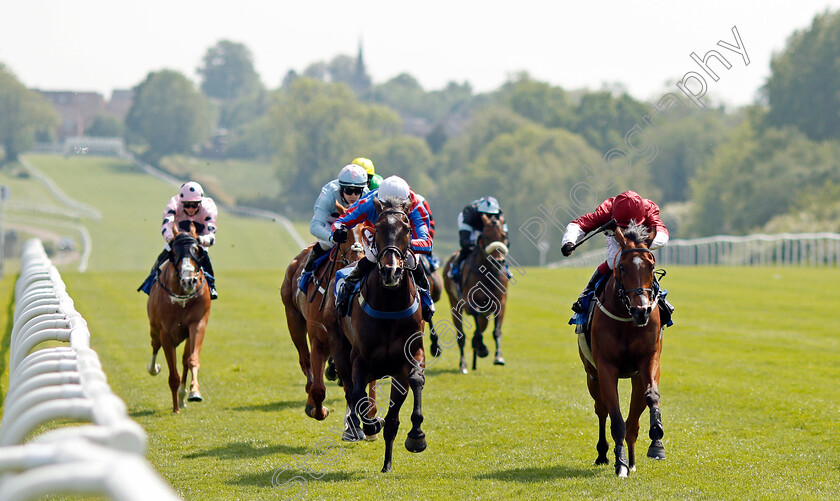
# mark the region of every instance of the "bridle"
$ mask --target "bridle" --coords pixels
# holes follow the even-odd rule
[[[200,267],[198,266],[199,284],[191,294],[185,295],[179,295],[170,290],[161,279],[159,273],[156,279],[158,283],[169,295],[174,300],[180,301],[184,302],[198,295],[202,292],[206,279]],[[182,255],[173,248],[170,251],[172,255],[170,260],[180,279],[180,274],[179,265],[184,259],[188,257],[192,259],[197,263],[199,260],[196,253],[197,243],[194,243],[189,246],[188,251]],[[187,246],[179,243],[178,248]]]
[[[376,256],[377,268],[380,273],[384,267],[382,258],[386,256],[389,252],[395,254],[398,262],[397,270],[401,272],[402,270],[407,269],[413,270],[416,269],[418,259],[414,258],[414,267],[410,268],[406,265],[406,259],[409,254],[413,254],[410,248],[402,249],[396,245],[388,245],[381,249],[377,249]],[[385,215],[399,215],[404,216],[407,220],[408,216],[404,211],[396,209],[388,209],[382,211],[377,218],[377,225],[384,214]]]
[[[618,288],[618,293],[619,299],[626,309],[629,314],[631,310],[630,299],[630,295],[637,296],[645,295],[649,300],[653,308],[657,304],[660,294],[658,291],[655,296],[652,288],[639,287],[631,289],[626,289],[623,282],[624,274],[624,267],[617,263],[616,281]],[[655,257],[653,253],[649,248],[637,248],[622,250],[616,259],[619,260],[623,256],[632,253],[638,252],[649,253],[655,264]],[[660,277],[665,275],[665,270],[658,270],[661,274]],[[657,270],[653,270],[652,275],[657,274]]]

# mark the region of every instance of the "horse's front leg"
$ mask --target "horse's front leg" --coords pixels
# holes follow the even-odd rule
[[[173,413],[178,414],[181,408],[185,407],[183,396],[180,391],[182,389],[179,387],[180,379],[177,367],[176,352],[175,346],[170,343],[163,346],[164,353],[169,371],[168,383],[171,391],[173,406]],[[167,332],[162,335],[168,336]]]
[[[627,460],[624,443],[626,434],[626,426],[621,414],[618,396],[618,378],[617,370],[605,363],[598,363],[598,373],[600,393],[610,418],[610,424],[612,437],[615,445],[615,471],[617,476],[622,478],[627,476],[629,472],[629,467]]]
[[[157,356],[159,351],[161,347],[160,338],[160,332],[156,329],[152,327],[151,332],[152,355],[151,359],[147,367],[147,371],[150,375],[154,376],[159,374],[161,367],[156,361]]]
[[[406,385],[411,384],[404,376],[399,379],[392,380],[392,386],[390,394],[390,407],[385,418],[383,435],[385,444],[385,453],[384,462],[382,470],[383,474],[392,470],[393,445],[399,426],[399,412],[407,396]],[[405,446],[408,448],[408,438]]]
[[[494,365],[505,365],[505,361],[502,355],[501,349],[502,331],[502,327],[505,311],[505,300],[503,296],[501,303],[501,308],[494,320],[494,326],[493,335],[496,346],[496,351],[494,359]]]
[[[367,364],[357,355],[353,357],[352,366],[352,374],[349,381],[344,381],[345,385],[350,385],[348,401],[348,412],[346,416],[346,427],[342,438],[344,441],[355,442],[365,438],[360,421],[360,409],[366,409],[369,404],[368,398],[365,394],[365,388],[367,384],[368,370]],[[347,392],[347,386],[345,386],[345,391]]]
[[[190,375],[190,381],[189,392],[187,400],[193,402],[202,402],[203,398],[200,392],[200,387],[198,377],[198,373],[200,366],[200,353],[203,341],[205,321],[201,321],[190,329],[190,336],[188,341],[185,345],[184,354],[184,365],[183,386],[186,387],[186,374],[188,368]]]
[[[628,464],[630,471],[635,471],[636,467],[635,454],[635,446],[640,428],[639,419],[641,414],[646,407],[644,394],[646,386],[641,375],[637,374],[631,378],[632,384],[632,388],[630,404],[627,418],[625,422],[626,430],[626,440],[629,464]]]
[[[321,327],[311,325],[310,338],[311,349],[310,356],[313,379],[309,394],[312,401],[312,405],[308,401],[305,409],[306,415],[321,421],[328,416],[329,412],[327,408],[323,406],[326,394],[326,389],[324,381],[324,371],[326,360],[330,353],[329,343],[321,339],[312,332],[316,329],[324,329]]]
[[[384,419],[378,416],[378,408],[376,404],[378,381],[372,381],[368,386],[368,406],[366,415],[364,419],[363,429],[365,436],[365,440],[370,441],[374,441],[378,439],[380,433],[384,423]]]
[[[650,375],[650,381],[646,386],[646,390],[644,396],[645,402],[650,410],[650,424],[649,437],[652,441],[647,452],[647,456],[651,458],[661,460],[666,459],[666,455],[662,439],[664,436],[664,430],[659,407],[660,403],[660,394],[658,388],[658,384],[660,372],[659,357],[661,346],[660,344],[651,362]]]
[[[466,337],[463,330],[463,324],[462,320],[463,308],[457,309],[461,303],[459,302],[453,310],[452,312],[453,322],[457,336],[457,341],[459,348],[460,354],[459,369],[462,374],[467,374],[468,370],[465,358],[465,351]]]
[[[425,383],[424,367],[425,361],[425,354],[422,346],[413,353],[412,366],[409,372],[408,383],[414,396],[414,404],[411,417],[412,427],[408,434],[405,444],[406,449],[411,452],[419,453],[425,450],[427,446],[425,434],[420,427],[424,419],[422,411],[422,393]]]
[[[484,342],[483,341],[483,332],[489,323],[488,318],[482,315],[473,315],[476,322],[476,330],[475,330],[472,342],[473,352],[473,370],[477,370],[477,357],[484,358],[489,355],[489,351]]]
[[[439,336],[436,331],[433,322],[430,318],[429,325],[430,349],[433,358],[437,358],[441,356],[442,352],[439,342]]]
[[[600,393],[599,381],[597,375],[597,371],[585,358],[582,354],[579,355],[584,364],[586,376],[587,387],[594,402],[594,409],[599,421],[599,438],[596,447],[598,455],[595,461],[595,465],[608,465],[609,461],[607,456],[608,446],[605,429],[606,429],[607,410]]]

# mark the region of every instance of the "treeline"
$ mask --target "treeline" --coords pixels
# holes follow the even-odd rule
[[[452,83],[439,90],[426,91],[411,74],[401,74],[381,84],[373,84],[360,57],[339,56],[330,61],[313,63],[299,74],[291,70],[277,89],[267,89],[254,69],[251,52],[241,44],[223,40],[209,49],[198,69],[201,80],[198,87],[181,73],[166,70],[151,73],[134,88],[134,102],[124,124],[102,119],[93,124],[92,135],[121,135],[148,161],[156,163],[168,155],[186,154],[262,160],[275,166],[284,193],[277,199],[248,198],[249,203],[307,217],[319,188],[353,157],[371,157],[381,175],[399,174],[429,199],[443,235],[453,235],[456,212],[473,199],[490,193],[500,199],[511,227],[514,248],[524,263],[535,263],[539,241],[549,243],[548,260],[558,259],[562,228],[571,218],[592,210],[603,199],[630,188],[658,202],[674,238],[767,231],[840,231],[840,169],[837,165],[840,141],[840,66],[826,61],[840,61],[840,12],[817,15],[810,27],[792,34],[784,50],[774,56],[760,102],[737,110],[708,106],[700,110],[675,87],[653,102],[640,101],[619,88],[571,91],[519,74],[491,93],[476,94],[468,83]],[[0,139],[9,158],[26,147],[24,142],[56,125],[53,116],[4,68],[0,73]]]

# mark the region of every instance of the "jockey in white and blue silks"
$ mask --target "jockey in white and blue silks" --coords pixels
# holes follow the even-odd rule
[[[164,249],[158,257],[149,274],[138,290],[149,293],[159,267],[168,259],[171,248],[170,244],[174,240],[176,227],[182,231],[188,231],[191,222],[195,225],[199,244],[206,249],[214,245],[217,226],[218,210],[212,198],[204,196],[204,191],[199,183],[191,181],[183,184],[180,188],[178,194],[170,198],[163,212],[163,220],[161,226],[161,233],[166,243]],[[204,271],[211,294],[211,299],[216,299],[218,295],[215,287],[215,278],[208,252],[202,252],[199,264]]]
[[[414,253],[431,254],[433,245],[432,238],[429,232],[429,214],[419,198],[410,188],[406,181],[397,176],[390,176],[383,181],[377,190],[373,190],[365,197],[349,209],[347,213],[335,220],[332,226],[333,230],[332,239],[336,242],[342,242],[346,240],[348,229],[366,221],[375,226],[377,214],[374,197],[382,202],[391,197],[412,202],[408,214],[412,229],[410,248]],[[356,284],[373,269],[376,263],[376,250],[366,246],[366,258],[357,262],[353,270],[346,278],[336,300],[339,314],[343,316],[349,312],[349,301]],[[410,253],[406,256],[407,268],[411,269],[416,285],[420,288],[423,299],[423,316],[426,321],[430,320],[434,312],[434,306],[428,291],[429,287],[425,272],[421,266],[417,266],[412,261],[414,256]]]
[[[364,168],[355,164],[349,164],[341,169],[337,178],[324,185],[314,205],[314,214],[310,223],[310,231],[318,240],[310,253],[302,275],[313,271],[315,261],[334,247],[335,243],[332,239],[332,224],[339,216],[335,204],[339,203],[347,208],[359,200],[363,195],[368,193],[368,175]]]

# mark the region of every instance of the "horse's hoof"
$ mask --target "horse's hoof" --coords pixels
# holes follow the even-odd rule
[[[405,442],[405,447],[409,452],[418,453],[423,452],[427,447],[427,443],[424,436],[416,439],[409,437],[408,436]]]
[[[616,467],[616,476],[619,478],[625,478],[628,476],[629,470],[627,466],[622,464],[621,464]]]
[[[154,367],[151,363],[147,365],[147,371],[150,375],[155,376],[160,373],[161,368],[160,364],[154,364]]]
[[[485,344],[480,344],[476,349],[476,353],[479,358],[485,358],[489,356],[489,351]]]
[[[392,467],[390,463],[386,463],[383,467],[381,471],[383,473],[388,473],[392,471]]]
[[[187,400],[187,401],[194,402],[202,402],[203,398],[199,391],[193,391],[189,393]]]
[[[652,442],[647,452],[647,457],[658,460],[666,460],[666,455],[665,450],[661,440],[657,440]]]
[[[433,358],[437,358],[441,356],[442,355],[442,351],[438,343],[432,343],[430,347],[430,351],[432,355]]]
[[[505,365],[505,361],[503,357],[499,355],[497,355],[494,360],[494,365],[498,365],[503,366]]]
[[[363,422],[363,430],[366,441],[369,436],[371,441],[376,439],[376,435],[381,431],[384,425],[384,420],[382,417],[376,416],[372,422]]]
[[[460,365],[460,372],[463,374],[468,374],[468,370],[467,365],[466,363],[462,361]]]
[[[321,420],[325,419],[329,413],[328,409],[325,407],[321,407],[322,413],[322,417],[319,417],[315,411],[315,406],[309,405],[305,405],[305,414],[309,417],[314,419]]]
[[[598,457],[595,462],[596,467],[597,466],[604,465],[609,465],[609,461],[607,457]]]
[[[337,369],[336,368],[334,364],[331,363],[327,365],[327,366],[324,374],[327,380],[331,381],[335,381],[338,377]]]
[[[346,428],[342,436],[342,441],[353,442],[357,442],[364,439],[365,436],[361,428]]]

